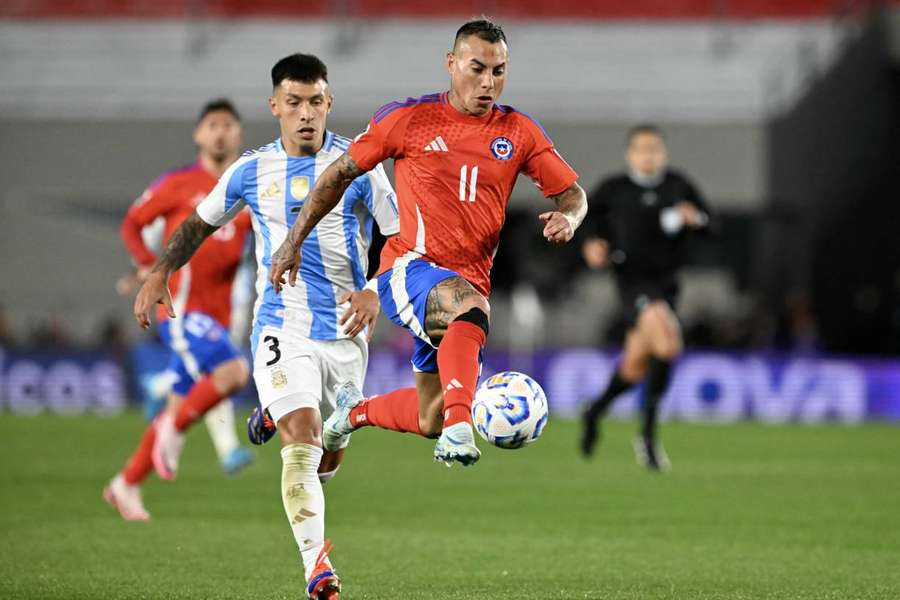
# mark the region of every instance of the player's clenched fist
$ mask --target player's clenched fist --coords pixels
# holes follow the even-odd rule
[[[378,294],[368,289],[343,294],[337,301],[342,304],[349,301],[349,306],[340,319],[340,323],[343,327],[346,335],[354,337],[360,333],[364,327],[369,327],[366,339],[371,340],[375,324],[380,308]]]
[[[575,228],[570,218],[558,211],[542,213],[539,217],[545,224],[543,235],[547,241],[555,243],[565,243],[571,240],[574,235]]]
[[[163,304],[170,318],[176,317],[167,283],[167,278],[164,272],[157,271],[149,274],[146,280],[140,289],[136,297],[133,312],[138,324],[144,329],[149,328],[150,324],[149,312],[155,304]]]
[[[300,255],[298,250],[286,239],[273,255],[271,260],[270,275],[270,281],[277,295],[280,293],[285,282],[284,277],[285,272],[288,272],[287,283],[293,287],[296,283],[296,279],[300,266]]]

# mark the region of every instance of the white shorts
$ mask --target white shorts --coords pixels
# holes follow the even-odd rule
[[[349,380],[362,390],[368,359],[368,349],[364,336],[328,341],[311,339],[296,335],[282,329],[265,327],[261,330],[254,360],[253,374],[262,408],[268,411],[272,420],[276,422],[288,413],[301,408],[318,408],[324,422],[336,408],[336,388]]]

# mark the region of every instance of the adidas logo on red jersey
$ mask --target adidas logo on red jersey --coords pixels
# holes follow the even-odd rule
[[[440,135],[433,139],[429,144],[425,146],[424,150],[427,151],[446,152],[450,151]]]

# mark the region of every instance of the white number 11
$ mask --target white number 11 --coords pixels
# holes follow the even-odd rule
[[[466,188],[468,184],[468,201],[474,203],[476,199],[476,188],[477,182],[478,166],[473,166],[471,170],[471,181],[467,182],[468,165],[463,165],[460,170],[459,193],[459,201],[466,202]]]

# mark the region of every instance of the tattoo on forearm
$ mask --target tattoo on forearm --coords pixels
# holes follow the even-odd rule
[[[587,212],[587,202],[586,195],[583,189],[576,183],[557,195],[552,197],[557,205],[559,212],[576,220],[576,227],[581,224]]]
[[[431,289],[427,298],[425,325],[426,333],[435,341],[442,338],[448,326],[459,313],[459,306],[468,298],[479,295],[477,291],[462,277],[452,277],[439,283]]]
[[[153,272],[162,271],[169,273],[176,271],[190,259],[205,239],[218,228],[208,224],[199,217],[196,213],[192,213],[181,225],[172,236],[166,247],[163,255],[152,268]]]
[[[359,177],[365,172],[358,167],[349,154],[345,152],[322,173],[308,197],[289,234],[288,238],[295,248],[299,247],[309,233],[321,219],[337,205],[343,194],[355,178]]]

